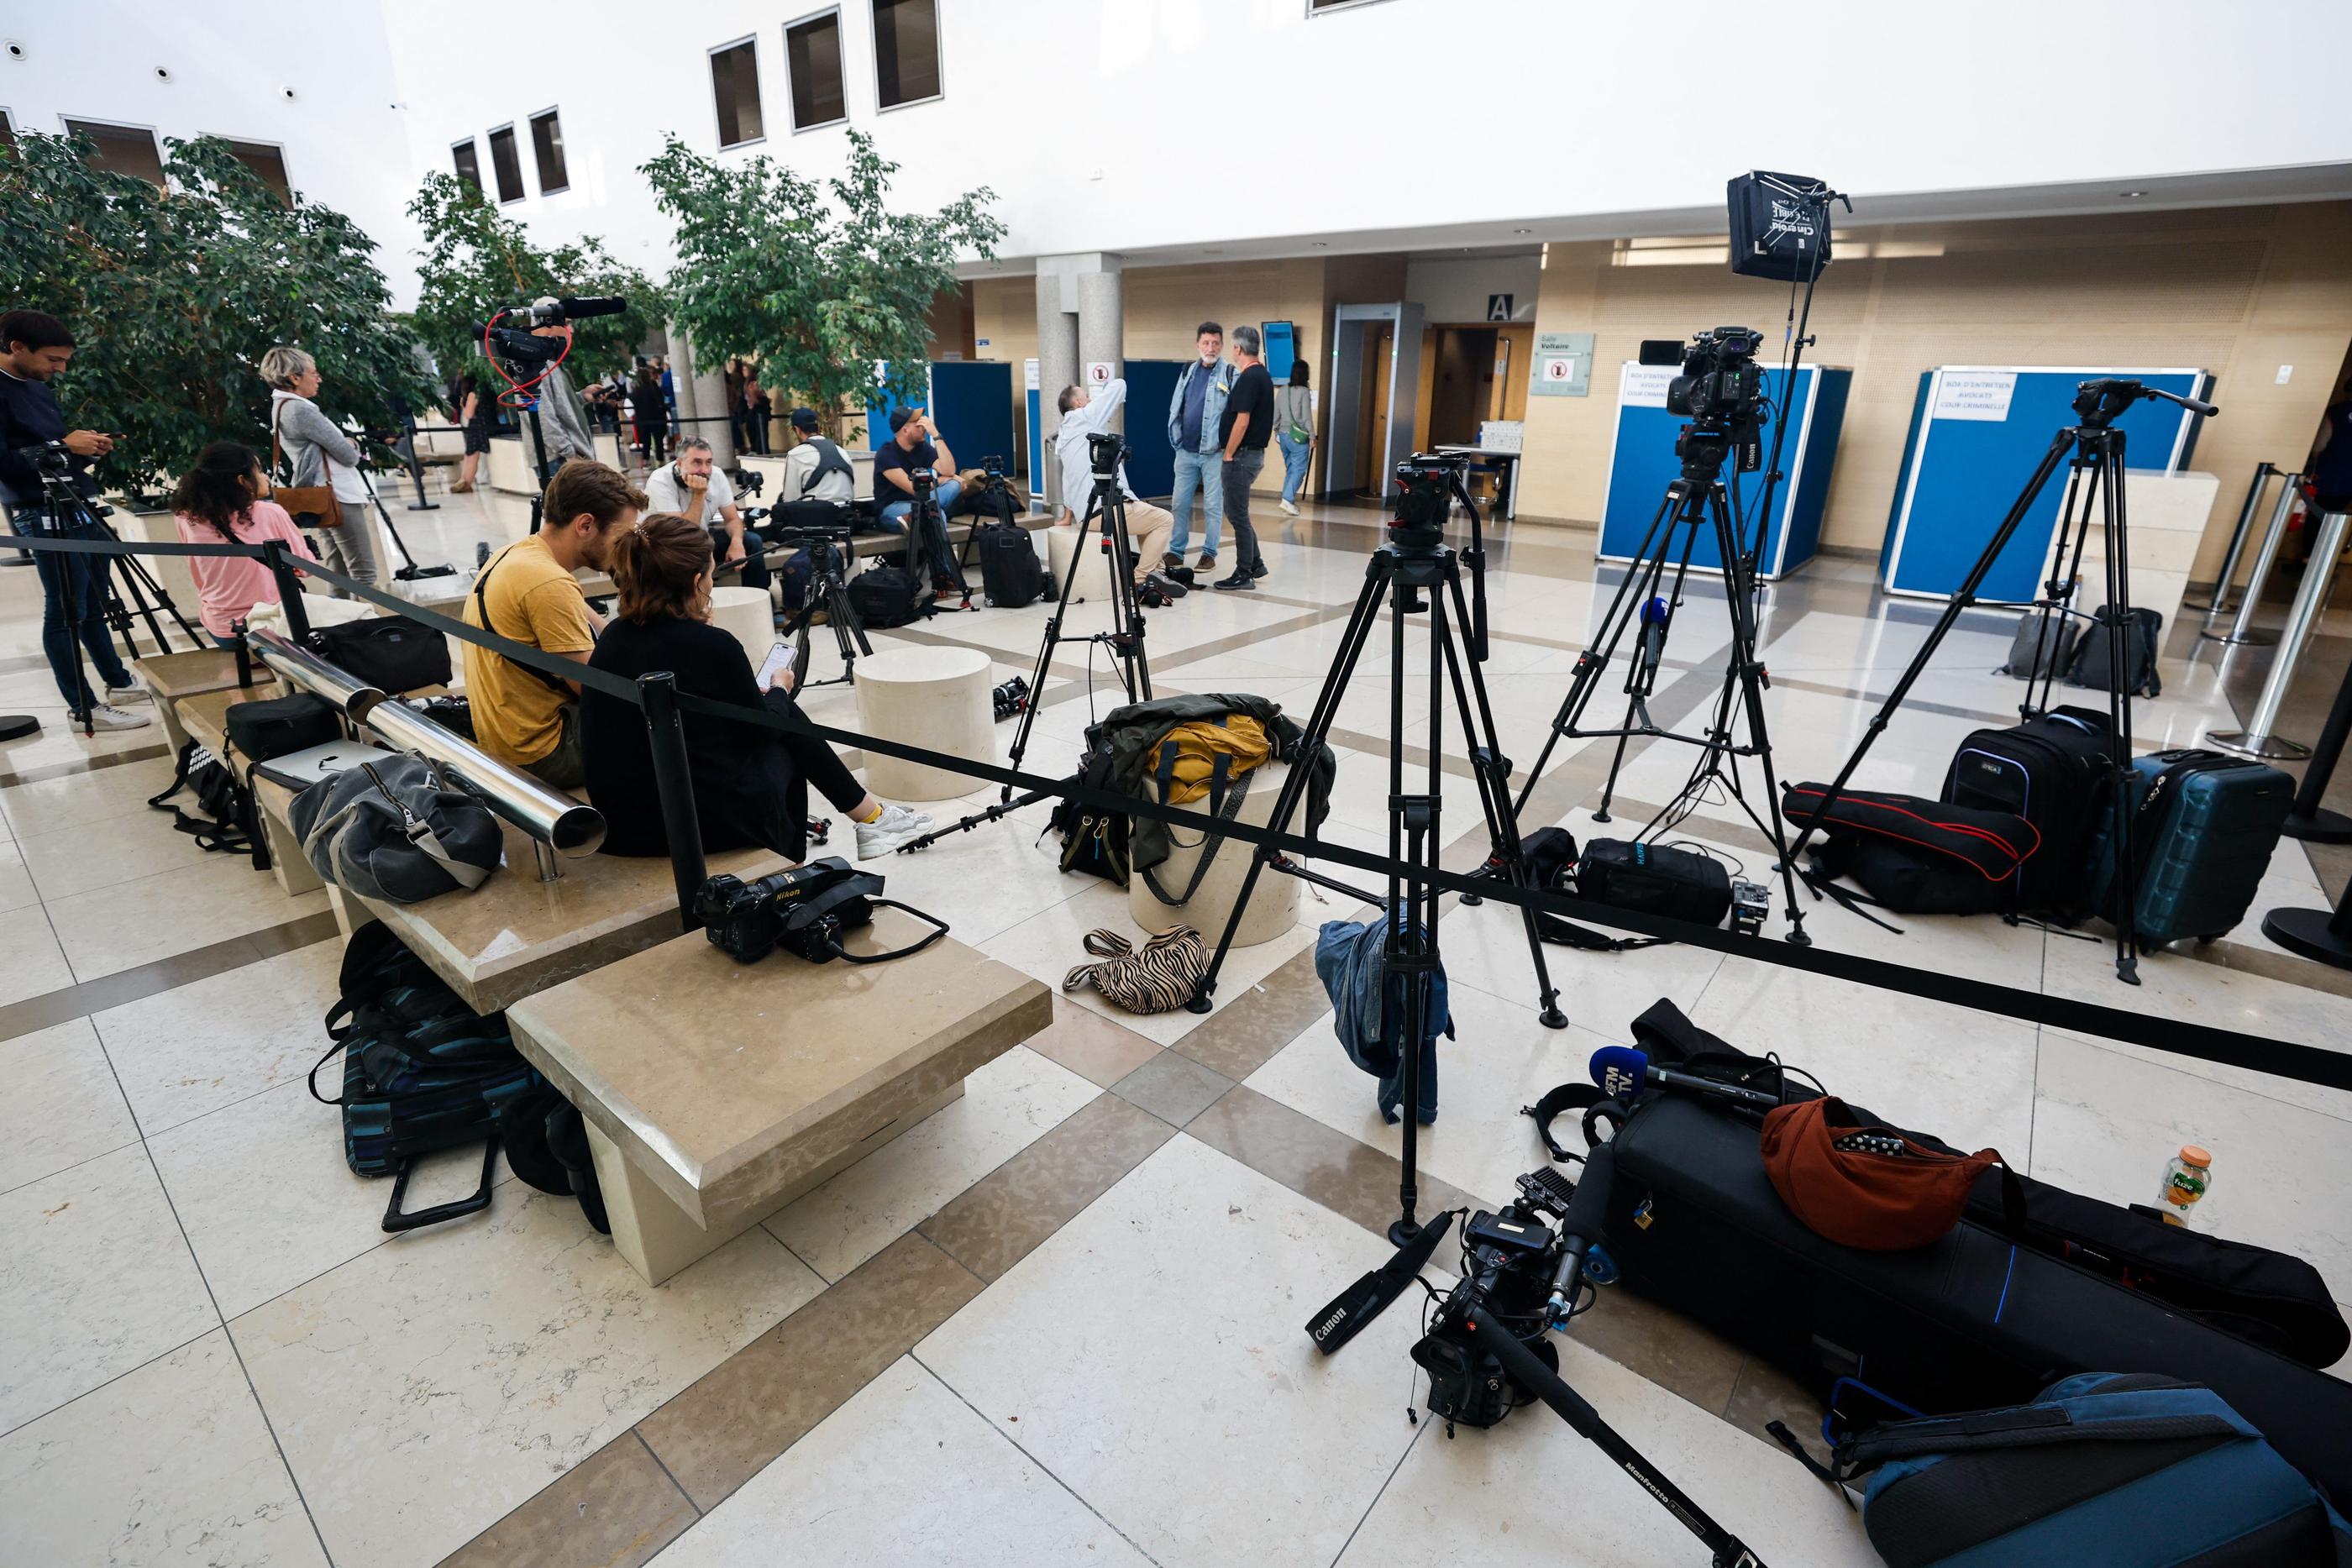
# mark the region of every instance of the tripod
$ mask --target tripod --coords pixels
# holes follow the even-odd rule
[[[1614,737],[1615,747],[1596,821],[1606,823],[1629,740],[1635,736],[1678,741],[1700,747],[1689,780],[1634,836],[1639,841],[1678,823],[1706,782],[1716,779],[1779,854],[1792,945],[1809,945],[1795,893],[1795,877],[1781,820],[1761,691],[1769,677],[1756,653],[1754,559],[1745,547],[1727,504],[1720,471],[1739,438],[1738,430],[1695,423],[1685,427],[1676,445],[1683,470],[1668,487],[1603,617],[1595,642],[1578,659],[1570,686],[1512,811],[1521,812],[1559,739]],[[1730,654],[1711,721],[1699,737],[1677,734],[1655,724],[1648,709],[1673,618],[1685,602],[1691,557],[1702,528],[1711,528],[1723,568],[1723,589],[1731,623]],[[1616,727],[1582,728],[1585,714],[1604,672],[1639,618],[1638,649],[1622,687],[1627,698],[1625,719]],[[1756,758],[1762,774],[1766,810],[1759,815],[1740,782],[1738,758]],[[1734,739],[1735,701],[1743,711],[1749,737],[1744,746]],[[1672,560],[1669,596],[1657,595]]]
[[[395,580],[413,581],[425,578],[455,575],[455,566],[446,563],[426,569],[419,565],[400,534],[372,482],[366,468],[363,465],[354,470],[360,475],[372,504],[383,523],[388,535],[406,564],[393,573]],[[408,509],[419,509],[413,506]]]
[[[799,612],[788,621],[782,632],[787,640],[800,636],[821,609],[825,614],[844,664],[844,675],[806,685],[855,684],[855,663],[861,654],[870,656],[873,651],[865,628],[848,595],[839,547],[834,536],[829,533],[804,540],[810,553],[812,574],[807,600]],[[786,543],[795,537],[787,532]]]
[[[1116,438],[1097,435],[1095,441],[1115,443],[1115,451],[1095,448],[1094,486],[1084,511],[1053,615],[1048,617],[1029,687],[1031,694],[1043,694],[1055,649],[1066,642],[1100,643],[1110,651],[1129,703],[1151,700],[1153,695],[1145,651],[1145,624],[1133,581],[1133,555],[1128,530],[1125,496],[1119,477],[1126,448]],[[1111,629],[1107,632],[1065,637],[1062,630],[1090,530],[1098,530],[1110,577]],[[1034,695],[1023,707],[1009,755],[1009,767],[1018,769],[1028,745],[1039,704]],[[1007,784],[999,799],[1009,806],[1014,792]]]
[[[1440,890],[1429,880],[1439,856],[1445,699],[1448,691],[1465,733],[1492,844],[1492,865],[1515,886],[1532,886],[1507,795],[1508,762],[1500,752],[1479,661],[1484,639],[1465,598],[1458,553],[1444,543],[1442,530],[1449,498],[1468,507],[1474,523],[1473,568],[1476,571],[1475,509],[1461,482],[1467,459],[1417,457],[1399,465],[1401,516],[1368,562],[1365,580],[1267,826],[1275,833],[1286,832],[1304,801],[1314,758],[1321,754],[1353,670],[1385,608],[1390,619],[1389,871],[1384,898],[1305,869],[1274,848],[1261,846],[1253,857],[1212,959],[1188,1006],[1193,1012],[1208,1012],[1218,977],[1260,874],[1269,868],[1381,905],[1384,912],[1383,974],[1403,977],[1401,1030],[1391,1030],[1387,984],[1381,987],[1381,1039],[1401,1040],[1402,1155],[1399,1218],[1389,1233],[1400,1245],[1421,1233],[1415,1212],[1421,1060],[1428,1028],[1429,982],[1439,970]],[[1429,729],[1424,788],[1408,792],[1402,736],[1405,721],[1406,618],[1426,612],[1429,619],[1426,670]],[[1540,1022],[1562,1030],[1569,1023],[1550,981],[1532,905],[1519,908],[1538,989]],[[1469,627],[1470,650],[1466,658],[1454,628]]]
[[[131,659],[141,657],[134,631],[135,622],[143,621],[159,653],[172,652],[172,645],[158,619],[158,610],[171,618],[194,650],[204,648],[206,640],[179,610],[168,591],[136,556],[127,554],[111,559],[122,568],[120,582],[128,590],[128,602],[113,571],[106,574],[106,599],[102,617]],[[78,529],[121,543],[120,536],[104,519],[110,508],[92,505],[63,475],[42,474],[43,507],[61,538]],[[67,613],[69,632],[79,638],[79,608],[68,592]],[[110,563],[103,558],[90,569],[96,571]]]
[[[2070,605],[2095,507],[2101,520],[2106,603],[2120,612],[2129,599],[2125,477],[2126,434],[2112,422],[2138,400],[2161,399],[2205,418],[2218,412],[2215,406],[2123,378],[2082,382],[2073,406],[2078,423],[2060,428],[2023,488],[1839,772],[1788,851],[1790,861],[1805,847],[1959,616],[1977,602],[1980,586],[2063,460],[2071,469],[2045,597],[2040,601],[2035,646],[2043,647],[2051,616],[2092,620]],[[2133,814],[2131,695],[2125,684],[2129,660],[2130,617],[2117,613],[2106,624],[2109,657],[2109,842],[2115,869],[2108,912],[2116,928],[2117,979],[2137,985],[2137,873],[2130,833]],[[2032,682],[2019,711],[2027,717],[2045,711],[2056,674],[2054,665],[2040,676],[2039,702]]]

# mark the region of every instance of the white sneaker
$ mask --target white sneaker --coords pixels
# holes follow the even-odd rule
[[[152,702],[152,698],[148,689],[137,684],[134,677],[133,684],[124,686],[112,686],[108,688],[105,695],[108,703],[118,706],[130,704],[142,704]]]
[[[1299,515],[1299,508],[1292,502],[1286,498],[1279,500],[1278,505],[1281,510],[1286,514],[1294,516]]]
[[[931,820],[886,803],[882,815],[874,821],[855,824],[858,860],[876,860],[891,853],[929,831]]]
[[[150,716],[131,713],[108,704],[94,704],[90,712],[91,727],[96,730],[127,730],[149,726],[152,721]]]

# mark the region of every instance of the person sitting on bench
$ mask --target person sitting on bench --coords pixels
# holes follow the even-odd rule
[[[795,861],[806,858],[805,785],[810,784],[856,823],[857,859],[875,860],[933,829],[933,818],[876,799],[818,736],[739,724],[686,709],[680,715],[703,847],[708,851],[761,846]],[[709,623],[714,564],[705,531],[681,515],[656,513],[616,533],[608,564],[618,591],[616,617],[597,643],[589,667],[633,681],[657,670],[675,674],[680,692],[767,711],[805,725],[791,696],[789,668],[763,691],[744,650],[731,634]],[[590,689],[582,699],[584,768],[590,799],[608,821],[604,853],[665,856],[669,851],[645,716],[634,704]]]
[[[573,458],[555,474],[545,492],[541,529],[492,555],[478,573],[461,612],[466,623],[568,659],[586,664],[604,622],[589,607],[574,570],[604,569],[614,535],[635,523],[647,497],[616,470],[593,459]],[[462,649],[465,681],[478,745],[491,756],[558,789],[571,789],[583,783],[577,682],[558,678],[469,643]]]
[[[882,532],[908,534],[919,545],[915,553],[926,558],[931,586],[936,591],[962,593],[966,590],[947,536],[945,518],[961,491],[961,482],[953,476],[953,453],[926,414],[916,409],[900,407],[888,415],[892,435],[876,453],[875,490],[877,527]],[[929,470],[938,476],[922,517],[909,516],[915,505],[916,470]]]

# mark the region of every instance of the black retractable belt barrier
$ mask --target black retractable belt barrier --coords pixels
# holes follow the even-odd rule
[[[1504,903],[1949,1005],[2251,1070],[2302,1082],[2352,1092],[2352,1054],[2168,1018],[2161,1018],[1853,955],[1808,948],[1594,903],[1558,890],[1527,888],[1431,866],[1421,873],[1443,891]],[[1220,824],[1212,814],[1089,787],[1075,778],[1055,779],[907,744],[680,692],[677,709],[777,731],[812,734],[829,742],[912,762],[1198,832],[1213,831],[1258,847],[1272,847],[1384,877],[1391,865],[1386,857],[1238,821]],[[530,667],[572,681],[644,708],[638,684],[474,627],[306,561],[303,573]],[[114,543],[8,536],[7,542],[36,550],[262,557],[262,547]]]

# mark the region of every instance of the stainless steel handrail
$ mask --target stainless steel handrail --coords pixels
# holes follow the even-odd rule
[[[386,695],[274,631],[263,627],[247,632],[247,642],[256,657],[294,686],[314,693],[337,706],[356,720]]]
[[[564,858],[580,858],[594,853],[605,837],[606,824],[600,811],[490,757],[464,737],[426,718],[395,699],[381,701],[371,706],[361,722],[397,747],[416,752],[438,763],[482,797],[486,804],[497,814]]]

